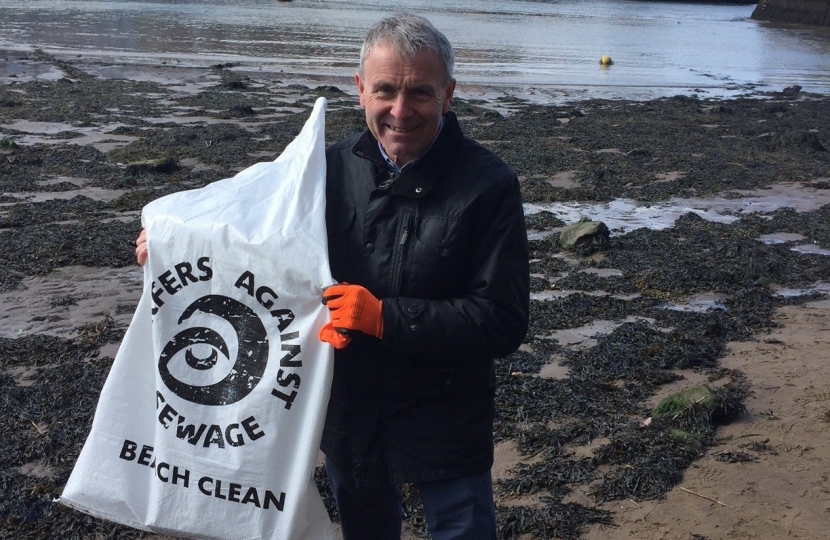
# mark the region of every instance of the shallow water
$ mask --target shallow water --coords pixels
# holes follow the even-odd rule
[[[439,3],[429,0],[413,0],[404,7],[429,17],[455,44],[461,95],[478,97],[508,92],[542,101],[589,97],[646,98],[664,95],[696,93],[702,96],[724,97],[756,90],[777,90],[798,83],[807,91],[830,93],[830,32],[810,27],[778,27],[749,19],[755,5],[714,5],[690,3],[595,0],[544,0],[530,1],[454,0]],[[182,1],[0,0],[0,50],[42,49],[53,54],[87,58],[101,58],[118,63],[158,65],[162,63],[201,66],[222,62],[240,62],[241,68],[349,86],[363,32],[379,17],[404,6],[379,0],[297,0],[289,3],[270,0],[188,0]],[[607,53],[616,64],[602,69],[597,61]]]
[[[785,208],[792,208],[799,212],[814,211],[830,202],[830,195],[827,191],[794,184],[780,184],[749,192],[737,191],[743,198],[728,198],[723,196],[695,199],[673,198],[663,202],[645,204],[628,199],[617,199],[607,203],[595,203],[561,202],[546,204],[525,203],[525,215],[530,215],[547,210],[566,223],[573,223],[584,219],[604,222],[614,234],[624,234],[643,227],[660,230],[672,227],[678,218],[691,212],[706,220],[721,223],[731,223],[738,220],[743,214],[758,213],[768,213]],[[550,232],[536,233],[532,232],[528,235],[531,240],[543,237]]]

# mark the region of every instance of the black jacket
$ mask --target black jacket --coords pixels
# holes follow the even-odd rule
[[[335,144],[327,150],[327,220],[330,262],[336,281],[362,285],[383,301],[383,339],[357,335],[349,346],[335,354],[334,378],[321,449],[341,468],[353,470],[359,484],[370,486],[384,481],[415,482],[462,477],[487,471],[493,462],[494,358],[508,355],[520,345],[527,331],[529,288],[527,240],[518,182],[512,170],[490,151],[463,136],[454,113],[447,114],[441,134],[427,154],[400,174],[388,188],[379,184],[394,177],[383,160],[376,141],[368,131]]]

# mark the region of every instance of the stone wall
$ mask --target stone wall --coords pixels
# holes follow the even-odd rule
[[[804,24],[830,27],[830,0],[760,0],[751,16],[753,19]]]

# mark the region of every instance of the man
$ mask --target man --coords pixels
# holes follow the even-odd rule
[[[383,19],[367,32],[355,81],[369,130],[337,143],[327,150],[327,226],[332,274],[340,283],[323,291],[333,321],[321,330],[319,337],[335,346],[335,370],[322,444],[328,474],[338,507],[344,540],[399,540],[403,516],[399,483],[415,483],[422,497],[430,533],[435,540],[497,538],[490,471],[493,461],[494,359],[509,354],[521,344],[527,329],[529,286],[527,242],[517,176],[494,154],[463,136],[450,106],[456,84],[453,77],[454,55],[447,38],[422,17],[404,13]],[[137,256],[146,259],[146,244],[140,236]]]
[[[327,152],[327,220],[332,276],[348,285],[333,286],[323,293],[332,312],[332,327],[350,330],[351,343],[323,331],[341,349],[336,353],[334,379],[322,444],[346,540],[400,539],[401,498],[395,482],[417,483],[433,539],[496,539],[490,472],[493,458],[492,432],[494,384],[493,358],[509,354],[521,344],[527,328],[528,292],[528,261],[525,229],[517,178],[493,153],[463,137],[450,105],[455,87],[453,51],[447,39],[422,17],[399,14],[380,21],[367,34],[355,80],[369,130],[332,146]]]

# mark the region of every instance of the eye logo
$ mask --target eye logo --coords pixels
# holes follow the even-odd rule
[[[266,330],[261,320],[254,311],[244,304],[232,298],[220,295],[207,295],[191,303],[184,311],[179,319],[179,325],[198,312],[220,316],[226,320],[236,332],[238,343],[238,352],[233,366],[222,380],[206,386],[191,385],[176,378],[169,370],[169,362],[183,349],[186,365],[195,370],[204,371],[216,368],[220,353],[229,358],[229,348],[221,335],[211,328],[193,327],[181,331],[166,344],[159,357],[158,366],[160,377],[169,390],[181,398],[193,403],[204,405],[219,406],[235,403],[249,395],[261,380],[267,365],[269,346]],[[197,356],[192,348],[196,345],[208,345],[212,350],[207,357]]]

